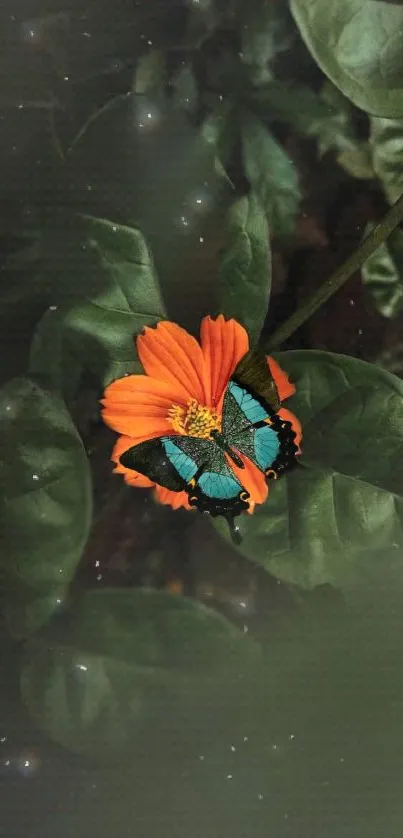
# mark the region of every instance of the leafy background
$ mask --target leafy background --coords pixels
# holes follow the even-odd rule
[[[139,368],[132,337],[144,326],[167,316],[196,333],[203,314],[220,312],[238,318],[263,348],[273,331],[326,280],[403,191],[402,5],[384,0],[302,0],[188,0],[102,3],[25,0],[1,5],[0,120],[2,155],[0,162],[0,274],[1,684],[0,770],[9,790],[5,804],[6,838],[31,832],[35,836],[106,834],[262,835],[324,834],[400,835],[401,714],[400,619],[402,601],[403,435],[403,248],[400,227],[336,295],[274,354],[298,387],[289,404],[304,424],[304,455],[298,468],[274,487],[268,503],[241,521],[245,539],[236,551],[226,530],[196,516],[157,507],[146,492],[133,493],[112,475],[109,457],[114,435],[100,423],[99,399],[107,382]]]

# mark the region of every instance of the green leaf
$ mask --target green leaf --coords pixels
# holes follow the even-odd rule
[[[271,282],[271,262],[267,224],[264,212],[255,195],[251,193],[248,197],[244,197],[236,201],[228,212],[226,223],[227,231],[227,242],[221,253],[217,285],[218,306],[217,313],[223,313],[227,317],[233,317],[245,326],[252,341],[257,342],[265,320],[268,306]]]
[[[71,613],[67,627],[50,638],[35,638],[28,643],[26,664],[22,676],[23,697],[37,724],[53,739],[73,751],[107,759],[134,755],[142,730],[154,730],[156,725],[180,726],[189,707],[202,707],[230,677],[236,681],[242,678],[249,664],[257,659],[258,646],[219,614],[191,600],[164,592],[141,590],[104,590],[85,594]]]
[[[292,85],[276,81],[267,84],[254,93],[252,100],[254,107],[263,119],[268,119],[272,122],[283,122],[291,125],[303,136],[312,137],[317,139],[320,156],[330,150],[349,151],[354,150],[358,142],[357,132],[354,122],[354,107],[332,84],[326,84],[320,93],[305,85],[297,84]]]
[[[87,216],[62,216],[47,229],[46,238],[47,261],[45,269],[53,279],[53,298],[58,310],[57,317],[63,336],[63,345],[106,386],[114,378],[139,369],[135,351],[134,338],[145,325],[154,323],[164,316],[164,306],[149,250],[142,234],[139,230],[104,219]],[[41,372],[46,358],[42,351]],[[49,359],[50,364],[54,364],[54,359]]]
[[[12,381],[0,391],[0,427],[1,533],[2,544],[0,564],[2,605],[10,631],[17,636],[28,635],[46,622],[63,599],[80,558],[87,538],[91,521],[92,503],[90,470],[84,448],[61,399],[56,395],[46,391],[28,378],[20,378]]]
[[[370,142],[372,150],[374,172],[380,180],[388,200],[392,205],[403,193],[403,119],[383,119],[374,117],[370,121]]]
[[[241,115],[242,156],[245,174],[252,188],[260,200],[269,218],[269,224],[274,234],[281,238],[286,238],[293,233],[301,195],[299,185],[297,172],[293,163],[286,153],[263,123],[250,112],[245,110]]]
[[[127,95],[116,98],[87,123],[68,155],[66,163],[66,179],[68,187],[68,202],[89,215],[111,220],[111,224],[141,229],[148,243],[161,284],[168,317],[179,322],[187,328],[195,328],[200,320],[200,311],[211,310],[215,291],[214,284],[205,281],[189,293],[189,266],[208,226],[217,227],[232,196],[232,190],[227,178],[215,170],[215,156],[210,144],[203,140],[198,126],[192,125],[187,115],[168,100],[161,107],[147,102],[144,96]]]
[[[171,80],[170,85],[174,93],[173,100],[176,105],[191,113],[196,111],[198,104],[198,86],[191,63],[184,63]]]
[[[272,78],[273,72],[272,64],[278,53],[289,51],[295,36],[295,28],[287,6],[279,3],[263,3],[259,0],[253,0],[245,6],[243,17],[241,48],[240,56],[242,61],[248,68],[248,75],[253,85],[263,84]]]
[[[375,175],[372,162],[372,155],[369,143],[363,141],[353,149],[340,152],[337,156],[337,161],[344,170],[353,177],[360,179],[373,179]]]
[[[136,94],[140,94],[148,96],[163,96],[166,82],[166,61],[164,53],[160,50],[155,49],[148,52],[139,59],[136,69],[133,86],[133,90]]]
[[[363,265],[361,270],[363,283],[371,295],[376,308],[384,317],[391,318],[397,317],[403,309],[403,230],[398,228],[391,235],[372,255]],[[374,225],[367,225],[364,236],[368,235]]]
[[[42,317],[36,328],[31,345],[28,370],[30,376],[48,388],[60,394],[65,400],[68,405],[75,396],[80,380],[84,361],[78,359],[73,343],[68,341],[68,336],[65,329],[64,314],[53,305]]]
[[[339,0],[334,3],[324,0],[290,0],[290,7],[305,43],[323,71],[339,89],[359,107],[372,114],[389,117],[403,116],[403,67],[401,59],[403,48],[403,6],[399,3],[384,2],[380,0]]]
[[[296,394],[285,404],[301,420],[303,432],[302,456],[298,468],[272,486],[268,500],[251,515],[244,515],[240,524],[244,539],[239,549],[250,559],[285,581],[309,588],[327,583],[349,592],[356,590],[379,568],[387,549],[394,553],[403,574],[403,382],[380,368],[349,357],[314,351],[276,353],[276,358],[296,385]],[[227,538],[227,529],[219,522],[219,531]]]

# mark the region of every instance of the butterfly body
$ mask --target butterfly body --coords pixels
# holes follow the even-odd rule
[[[125,467],[139,472],[173,492],[187,491],[190,505],[213,516],[220,515],[233,518],[249,508],[249,496],[231,466],[244,469],[244,458],[250,460],[268,479],[279,476],[294,465],[297,451],[295,436],[290,423],[281,419],[277,412],[280,404],[276,387],[266,364],[256,353],[250,352],[241,360],[228,384],[223,400],[221,430],[211,430],[208,438],[174,434],[147,441],[129,449],[121,456],[120,461]]]

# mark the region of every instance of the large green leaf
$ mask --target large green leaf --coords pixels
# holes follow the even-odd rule
[[[60,604],[80,558],[90,527],[92,506],[91,479],[87,458],[81,441],[60,398],[38,386],[32,379],[20,378],[12,381],[0,391],[1,556],[0,563],[2,607],[10,629],[17,636],[23,636],[39,628]]]
[[[361,272],[363,282],[370,294],[378,311],[385,317],[394,318],[403,310],[403,231],[398,228],[391,235],[372,255],[362,266]],[[366,234],[370,232],[372,225],[367,225]]]
[[[370,113],[381,116],[396,117],[403,115],[403,67],[401,58],[403,50],[403,4],[381,0],[338,0],[332,3],[327,0],[290,0],[291,9],[304,41],[324,72],[357,106]]]
[[[52,278],[53,290],[52,301],[57,307],[57,318],[60,330],[54,328],[55,353],[60,353],[60,340],[62,340],[63,352],[72,355],[93,373],[102,384],[139,368],[135,353],[134,337],[147,324],[153,324],[165,314],[158,281],[147,245],[140,230],[89,216],[61,217],[46,230],[46,271]],[[45,373],[46,355],[50,344],[52,320],[50,311],[46,330],[43,322],[36,337],[36,356],[46,337],[45,353],[42,350],[40,372]],[[68,377],[76,375],[76,365],[69,364]],[[55,357],[49,356],[49,364],[55,367]],[[62,387],[70,386],[65,380]],[[37,360],[33,368],[38,371]]]
[[[34,719],[51,738],[77,752],[109,758],[134,753],[142,730],[157,725],[180,726],[188,707],[202,707],[207,697],[216,696],[230,676],[232,683],[242,679],[249,664],[257,658],[258,646],[218,614],[195,602],[169,593],[144,590],[106,590],[86,593],[70,615],[68,626],[51,637],[34,638],[27,646],[27,659],[22,678],[23,696]]]
[[[347,591],[357,589],[379,565],[388,549],[395,553],[403,574],[403,382],[377,367],[349,357],[314,351],[280,352],[275,356],[297,386],[296,394],[285,404],[301,419],[303,431],[303,452],[299,467],[273,486],[266,504],[257,508],[253,516],[244,515],[241,522],[244,539],[239,549],[249,558],[284,580],[307,587],[329,583]],[[219,522],[218,528],[227,537],[226,527]]]
[[[372,150],[372,159],[374,171],[380,180],[389,203],[394,203],[403,193],[403,119],[388,119],[373,117],[370,121],[370,143]]]
[[[268,231],[264,210],[255,195],[251,193],[248,197],[244,197],[236,201],[228,212],[226,223],[227,233],[227,242],[221,253],[217,284],[218,307],[217,312],[236,319],[244,325],[253,341],[257,341],[264,323],[268,306],[271,282],[271,264]]]
[[[245,110],[240,114],[241,124],[242,151],[244,170],[251,186],[260,200],[267,214],[271,230],[282,239],[291,235],[294,231],[297,212],[301,196],[297,172],[292,161],[264,124],[249,111]]]

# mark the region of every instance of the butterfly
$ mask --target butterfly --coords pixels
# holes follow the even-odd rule
[[[241,540],[239,528],[235,525],[234,518],[249,508],[249,495],[237,478],[231,467],[231,462],[241,470],[245,466],[239,454],[245,455],[269,479],[276,478],[294,466],[298,449],[295,443],[295,434],[290,423],[279,416],[280,401],[276,385],[267,365],[266,359],[255,351],[250,351],[241,359],[229,381],[224,395],[221,430],[212,430],[208,439],[182,435],[169,435],[146,441],[130,448],[120,456],[121,464],[146,476],[151,480],[174,492],[187,491],[190,505],[213,516],[221,515],[227,518],[233,539],[237,544]]]

